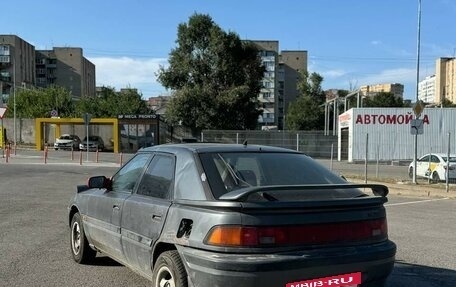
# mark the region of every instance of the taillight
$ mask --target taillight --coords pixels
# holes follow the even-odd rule
[[[205,240],[206,244],[218,246],[233,247],[270,247],[292,245],[313,245],[362,241],[371,239],[376,240],[385,239],[387,236],[387,223],[385,218],[381,219],[355,222],[332,223],[291,226],[254,226],[224,225],[216,226],[210,230]]]

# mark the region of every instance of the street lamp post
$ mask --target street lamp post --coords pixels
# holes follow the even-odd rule
[[[418,104],[419,99],[418,99],[419,77],[420,52],[420,37],[421,15],[421,0],[418,0],[418,17],[417,38],[417,52],[416,73],[416,104]],[[418,138],[418,134],[417,132],[414,136],[414,152],[413,179],[413,183],[416,184],[417,157],[417,149],[418,145],[417,142]],[[419,119],[419,115],[415,114],[415,119]]]
[[[16,147],[17,147],[16,143],[17,139],[16,132],[16,61],[14,56],[13,61],[13,130],[14,148],[15,153],[16,151]]]

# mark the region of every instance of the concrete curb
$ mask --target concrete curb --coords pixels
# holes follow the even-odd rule
[[[420,197],[435,198],[447,198],[456,199],[456,188],[454,184],[449,188],[449,192],[446,193],[445,184],[415,184],[407,182],[398,182],[394,183],[381,181],[374,181],[368,180],[368,183],[375,184],[381,184],[386,185],[389,189],[389,194],[393,195],[406,196]],[[360,180],[359,178],[347,178],[348,182],[359,183],[364,183],[364,180]]]

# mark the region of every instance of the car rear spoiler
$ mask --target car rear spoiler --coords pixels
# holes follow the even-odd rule
[[[375,196],[386,197],[389,192],[388,187],[384,185],[378,184],[310,184],[306,185],[283,185],[261,186],[256,186],[248,187],[232,191],[225,194],[219,197],[219,200],[236,201],[245,201],[249,195],[259,192],[275,191],[286,190],[316,190],[339,189],[369,188],[370,188]]]

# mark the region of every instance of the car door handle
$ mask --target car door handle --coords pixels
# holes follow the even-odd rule
[[[113,205],[113,209],[116,210],[120,210],[120,206],[118,205]]]
[[[159,215],[154,215],[156,214],[152,215],[152,219],[155,220],[160,221],[162,217]]]

